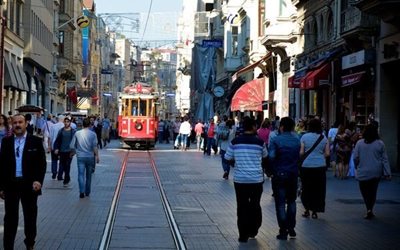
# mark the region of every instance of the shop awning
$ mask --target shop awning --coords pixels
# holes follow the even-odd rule
[[[231,111],[262,111],[262,102],[264,101],[265,89],[265,78],[261,78],[259,79],[255,79],[251,81],[246,83],[238,89],[232,99],[231,107]]]
[[[13,68],[14,66],[14,70],[16,77],[17,81],[19,82],[19,86],[21,90],[26,91],[28,92],[29,90],[29,86],[28,86],[25,73],[23,72],[22,65],[13,61],[11,62]]]
[[[295,86],[294,81],[294,75],[288,78],[288,88],[295,88],[298,86]]]
[[[5,74],[4,81],[4,87],[12,87],[18,89],[19,89],[19,87],[15,74],[11,65],[10,58],[9,60],[8,56],[4,56],[4,63],[5,61],[4,70]]]
[[[316,69],[313,71],[309,72],[305,78],[305,89],[313,89],[317,88],[321,85],[325,85],[329,84],[330,65],[330,63],[327,63]]]
[[[18,64],[17,67],[22,79],[22,82],[24,90],[29,91],[27,92],[31,91],[29,89],[29,87],[26,74],[25,73],[23,70],[23,69],[22,65]]]
[[[13,61],[10,60],[8,56],[5,56],[4,59],[5,64],[4,69],[5,74],[4,83],[4,87],[12,87],[19,90],[25,91],[29,91],[29,89],[26,78],[25,74],[23,71],[22,66],[21,66]]]
[[[257,67],[259,64],[265,61],[270,59],[272,55],[272,52],[268,52],[264,57],[257,61],[252,64],[250,64],[243,68],[239,70],[233,75],[232,76],[232,81],[235,81],[240,75],[250,71]]]
[[[356,73],[355,73],[343,76],[341,78],[342,85],[340,86],[344,87],[352,85],[357,83],[361,81],[366,72],[364,71]]]

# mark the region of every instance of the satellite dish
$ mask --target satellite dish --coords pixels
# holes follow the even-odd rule
[[[89,18],[87,16],[83,15],[83,16],[78,17],[76,21],[78,26],[81,28],[87,28],[85,27],[89,26],[90,22]]]

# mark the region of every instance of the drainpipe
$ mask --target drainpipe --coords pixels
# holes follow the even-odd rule
[[[7,24],[7,20],[5,17],[1,17],[1,29],[0,48],[0,113],[5,113],[1,111],[3,110],[3,89],[4,83],[3,85],[4,79],[4,42],[5,32]]]

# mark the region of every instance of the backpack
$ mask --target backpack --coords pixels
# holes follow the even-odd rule
[[[230,133],[229,128],[225,125],[223,125],[218,127],[218,139],[221,140],[228,140],[229,136],[229,131]]]

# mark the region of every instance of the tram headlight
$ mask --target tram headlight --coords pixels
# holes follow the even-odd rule
[[[143,129],[143,125],[138,121],[136,121],[135,125],[135,129],[139,131]]]

